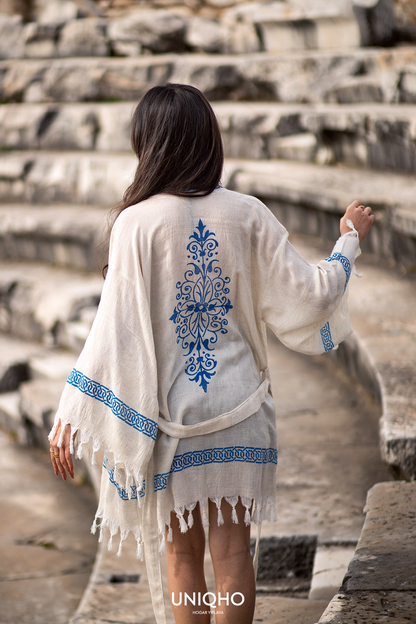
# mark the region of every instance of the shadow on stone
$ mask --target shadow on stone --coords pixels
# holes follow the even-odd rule
[[[312,576],[313,566],[317,542],[317,536],[303,536],[277,537],[260,538],[259,549],[259,560],[257,580],[260,585],[266,587],[269,583],[271,591],[304,591],[309,584]],[[251,542],[252,555],[254,553],[255,541],[254,538]],[[280,580],[290,581],[288,585],[279,583]]]

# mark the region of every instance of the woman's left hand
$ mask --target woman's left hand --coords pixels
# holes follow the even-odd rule
[[[61,447],[58,447],[58,443],[61,433],[61,422],[59,422],[54,438],[50,442],[50,451],[53,468],[56,476],[60,473],[65,482],[67,479],[67,472],[74,479],[74,470],[72,458],[70,450],[71,442],[71,427],[68,423],[64,429],[62,443]]]

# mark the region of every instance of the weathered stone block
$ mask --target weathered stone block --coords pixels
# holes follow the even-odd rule
[[[189,20],[187,27],[185,39],[186,44],[196,51],[200,51],[208,53],[220,52],[222,48],[223,30],[219,22],[215,20],[206,19],[198,16],[195,16]]]
[[[333,598],[319,621],[319,624],[357,624],[357,622],[379,622],[391,620],[399,624],[406,624],[416,619],[416,592],[388,591],[361,592],[357,591],[352,594],[339,593]]]
[[[314,162],[318,147],[316,136],[311,133],[304,133],[283,137],[270,137],[267,142],[268,148],[268,153],[269,157],[290,160],[308,162]]]
[[[49,106],[38,126],[37,132],[38,144],[40,148],[63,151],[76,149],[89,150],[94,150],[99,128],[99,123],[93,108],[89,110],[84,110],[76,107],[66,108],[55,107]]]
[[[413,66],[406,68],[403,70],[399,86],[400,101],[406,103],[416,103],[416,66]]]
[[[0,211],[0,255],[5,258],[46,261],[57,265],[92,270],[97,270],[98,266],[96,250],[101,242],[103,235],[104,212],[100,210],[83,209],[57,210],[53,212],[48,209],[19,208],[15,207],[8,210],[3,207]]]
[[[30,376],[33,380],[37,379],[46,381],[49,380],[54,380],[65,381],[74,366],[76,362],[76,356],[73,354],[56,350],[51,350],[50,352],[46,352],[34,357],[30,358],[29,363]]]
[[[17,15],[10,16],[5,14],[0,13],[0,59],[17,58],[23,57],[24,53],[24,40],[22,36],[23,30],[23,21],[21,17]]]
[[[414,483],[393,482],[376,484],[368,493],[365,510],[366,514],[364,525],[354,556],[351,561],[341,589],[330,603],[319,621],[320,624],[350,624],[363,621],[381,621],[391,619],[398,622],[412,621],[416,615],[416,554],[414,545],[416,533],[416,514],[414,510],[414,502],[416,487]]]
[[[349,563],[354,554],[355,549],[355,545],[346,546],[330,545],[318,545],[316,551],[313,567],[311,586],[308,598],[314,600],[324,599],[328,601],[332,599],[339,589],[341,585]]]
[[[49,431],[53,423],[53,417],[57,410],[62,393],[65,384],[65,380],[37,379],[26,382],[20,386],[20,410],[23,416],[37,427]]]
[[[55,41],[56,41],[58,29],[56,25],[43,24],[43,25],[36,22],[30,22],[24,26],[22,36],[24,40],[24,56],[27,58],[54,58],[57,54],[56,45]]]
[[[83,57],[108,56],[110,52],[109,42],[106,35],[107,24],[107,20],[96,18],[87,18],[79,20],[72,20],[66,23],[61,31],[57,47],[59,57]]]
[[[40,353],[43,349],[40,345],[27,343],[3,334],[0,338],[1,351],[0,362],[0,393],[15,391],[21,383],[29,379],[29,373],[28,362],[30,357],[35,354]]]
[[[393,482],[376,484],[369,492],[367,497],[365,522],[355,554],[350,564],[342,589],[347,592],[370,590],[393,591],[416,591],[416,550],[415,546],[416,530],[416,513],[414,506],[416,491],[416,483]]]
[[[379,77],[365,76],[353,76],[341,80],[326,92],[326,101],[331,102],[336,102],[340,104],[370,102],[384,102],[384,96],[383,90]]]
[[[14,391],[10,392],[6,392],[0,395],[0,423],[7,431],[20,438],[24,437],[24,427],[19,408],[20,400],[20,395],[18,391]]]
[[[307,2],[303,0],[288,2],[275,2],[260,4],[253,12],[253,21],[261,31],[262,39],[265,49],[269,51],[283,51],[290,50],[344,48],[355,47],[359,45],[360,37],[359,27],[351,12],[349,2]]]
[[[391,44],[394,36],[395,19],[394,4],[394,0],[353,0],[354,4],[354,12],[357,18],[359,24],[361,35],[361,45],[366,46],[381,46]]]
[[[240,54],[258,52],[262,50],[262,43],[254,24],[235,22],[230,24],[228,23],[223,26],[223,41],[222,45],[225,53]]]
[[[43,4],[38,16],[38,22],[43,25],[53,25],[60,26],[71,20],[81,17],[83,14],[78,5],[74,0],[49,0]]]
[[[185,40],[186,26],[187,24],[185,18],[163,10],[139,10],[129,14],[128,16],[114,19],[109,22],[108,29],[108,36],[115,51],[121,51],[117,46],[118,42],[125,44],[140,44],[141,47],[156,53],[184,51],[186,49]]]
[[[43,265],[18,263],[3,265],[1,274],[2,282],[0,289],[0,310],[7,313],[7,325],[4,329],[13,334],[27,340],[36,340],[53,345],[55,338],[55,329],[58,324],[77,320],[81,318],[84,308],[96,307],[99,301],[102,285],[102,277],[98,274],[90,275]]]
[[[94,114],[97,120],[99,130],[96,135],[95,149],[105,151],[111,150],[121,152],[125,151],[129,152],[131,149],[130,137],[131,131],[131,118],[136,105],[131,103],[118,103],[113,105],[111,104],[101,106],[96,109]]]

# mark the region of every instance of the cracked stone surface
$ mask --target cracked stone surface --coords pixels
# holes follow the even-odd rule
[[[351,595],[339,594],[335,597],[319,622],[319,624],[355,624],[358,622],[361,624],[371,624],[377,622],[393,622],[396,624],[408,624],[416,620],[416,593],[405,593],[398,591],[382,591],[373,593],[361,592],[356,592]]]
[[[48,455],[41,450],[18,447],[4,432],[0,431],[0,504],[2,511],[0,517],[0,584],[1,622],[9,624],[65,624],[77,607],[89,578],[96,551],[96,538],[90,534],[89,529],[95,510],[94,493],[87,487],[64,483],[53,474]]]

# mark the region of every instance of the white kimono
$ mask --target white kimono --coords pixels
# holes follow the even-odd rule
[[[218,524],[222,522],[220,506],[223,497],[234,507],[240,497],[246,509],[245,521],[258,523],[275,517],[275,478],[277,459],[275,406],[270,392],[266,345],[266,324],[286,346],[311,355],[331,350],[351,333],[345,291],[360,244],[355,230],[339,238],[330,257],[316,265],[309,264],[291,247],[286,230],[258,199],[219,188],[207,197],[158,195],[122,211],[112,230],[108,271],[97,316],[85,346],[64,390],[55,422],[69,423],[77,433],[76,446],[80,456],[82,443],[89,442],[95,451],[102,446],[105,456],[100,500],[96,518],[115,535],[120,529],[120,544],[130,530],[136,536],[139,557],[143,548],[154,570],[149,572],[150,581],[157,584],[160,574],[155,561],[156,551],[164,548],[165,525],[169,527],[171,511],[177,514],[183,532],[193,523],[192,511],[199,501],[204,521],[208,497],[218,506]],[[163,621],[160,591],[153,601],[158,621]],[[184,519],[185,508],[190,511],[187,524]]]

